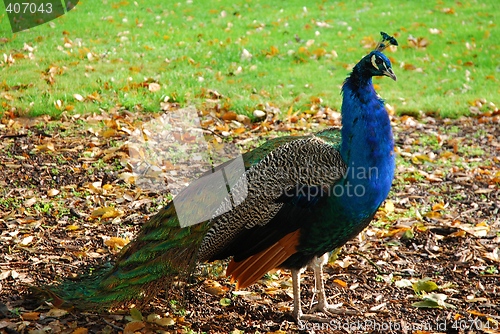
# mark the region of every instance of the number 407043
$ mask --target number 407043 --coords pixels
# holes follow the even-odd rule
[[[52,3],[48,2],[43,4],[43,2],[39,4],[31,2],[24,2],[22,3],[9,3],[6,8],[6,13],[11,13],[20,14],[18,13],[30,14],[28,13],[35,14],[45,13],[49,14],[52,13]]]

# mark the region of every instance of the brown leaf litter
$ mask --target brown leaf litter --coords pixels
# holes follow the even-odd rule
[[[126,143],[131,133],[155,116],[143,114],[135,115],[118,108],[102,115],[64,117],[59,121],[39,119],[4,118],[0,127],[0,192],[0,332],[64,332],[69,333],[110,332],[231,332],[364,332],[421,333],[496,332],[500,326],[500,222],[499,215],[500,153],[499,112],[484,116],[454,120],[425,117],[419,121],[409,116],[393,117],[398,158],[397,178],[389,198],[378,213],[376,219],[366,231],[345,246],[326,268],[326,288],[330,303],[359,312],[356,316],[332,317],[325,324],[295,323],[290,314],[292,305],[290,273],[277,270],[244,291],[235,291],[228,279],[220,275],[225,263],[200,266],[198,273],[186,286],[183,296],[177,291],[160,295],[139,311],[134,309],[116,310],[107,314],[66,312],[27,298],[27,286],[54,282],[63,277],[74,277],[82,269],[108,260],[136,234],[141,224],[169,199],[166,192],[140,189],[136,184],[137,176],[131,166],[131,145]],[[246,149],[254,146],[263,138],[284,134],[309,132],[326,125],[338,125],[338,113],[321,106],[321,101],[311,101],[311,113],[296,113],[290,110],[285,121],[280,121],[279,113],[269,105],[258,107],[264,114],[259,124],[214,106],[218,92],[207,91],[207,106],[204,110],[204,125],[216,145],[229,141]],[[307,309],[314,290],[313,276],[308,270],[303,276],[302,301]],[[184,167],[173,161],[165,161],[173,172]],[[179,107],[167,101],[162,104],[167,113]],[[194,138],[184,137],[181,142],[191,143]]]

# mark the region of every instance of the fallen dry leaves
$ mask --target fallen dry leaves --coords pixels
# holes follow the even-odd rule
[[[0,125],[0,167],[2,196],[0,203],[0,329],[83,333],[98,331],[146,332],[154,330],[182,331],[185,327],[198,331],[298,331],[291,317],[291,278],[288,272],[276,271],[246,291],[235,291],[227,279],[216,276],[224,270],[224,263],[201,267],[182,298],[175,290],[167,299],[163,294],[143,308],[119,310],[109,314],[77,314],[53,308],[27,298],[27,286],[51,283],[62,277],[75,277],[80,269],[109,260],[132,239],[142,223],[170,199],[167,189],[174,194],[206,167],[190,147],[200,144],[196,131],[184,133],[157,126],[173,115],[180,107],[166,98],[162,103],[163,115],[133,114],[119,107],[101,115],[65,116],[59,121],[5,117]],[[347,317],[341,321],[374,319],[435,325],[446,320],[464,324],[471,319],[486,332],[498,326],[500,297],[498,285],[500,258],[499,184],[500,114],[497,110],[476,117],[453,120],[423,117],[420,121],[408,116],[393,117],[398,159],[397,178],[390,196],[379,211],[373,225],[345,247],[326,269],[327,293],[331,302],[359,312],[359,317]],[[254,113],[258,123],[224,108],[224,98],[217,91],[205,90],[205,107],[198,111],[204,141],[221,161],[257,145],[267,137],[316,131],[324,126],[339,125],[339,113],[322,105],[321,98],[312,98],[309,111],[280,110],[272,105],[261,105]],[[173,147],[191,157],[183,162],[183,156],[149,156],[141,140],[153,142],[163,151]],[[304,274],[302,296],[306,308],[312,294],[312,275]],[[161,179],[165,187],[139,187],[137,183],[147,175],[153,183]],[[150,164],[146,172],[139,165],[147,156]],[[167,145],[162,134],[172,133],[171,143]],[[77,101],[100,97],[96,96],[74,96]],[[49,70],[54,76],[63,69]],[[184,173],[195,161],[196,168]],[[149,89],[156,89],[154,82],[149,82]]]

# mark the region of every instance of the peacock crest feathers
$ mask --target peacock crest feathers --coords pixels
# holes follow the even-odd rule
[[[381,52],[391,45],[398,46],[398,43],[396,39],[392,36],[391,36],[384,32],[380,32],[380,33],[382,37],[380,42],[379,42],[374,50],[377,51]]]
[[[377,45],[376,48],[358,62],[354,67],[352,71],[345,81],[342,89],[342,93],[345,93],[345,86],[348,82],[353,86],[351,90],[353,94],[357,96],[357,98],[365,99],[365,102],[371,101],[372,97],[371,92],[375,92],[370,79],[374,76],[386,76],[396,81],[397,77],[392,69],[392,64],[388,57],[381,52],[391,45],[398,45],[397,40],[393,37],[381,31],[382,39]],[[349,110],[352,108],[348,107],[342,109]],[[370,94],[366,94],[364,93],[370,90]]]

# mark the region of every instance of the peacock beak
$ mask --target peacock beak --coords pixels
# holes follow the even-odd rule
[[[397,78],[395,74],[392,69],[393,68],[388,68],[387,70],[383,72],[383,74],[389,77],[395,81],[397,81]]]

